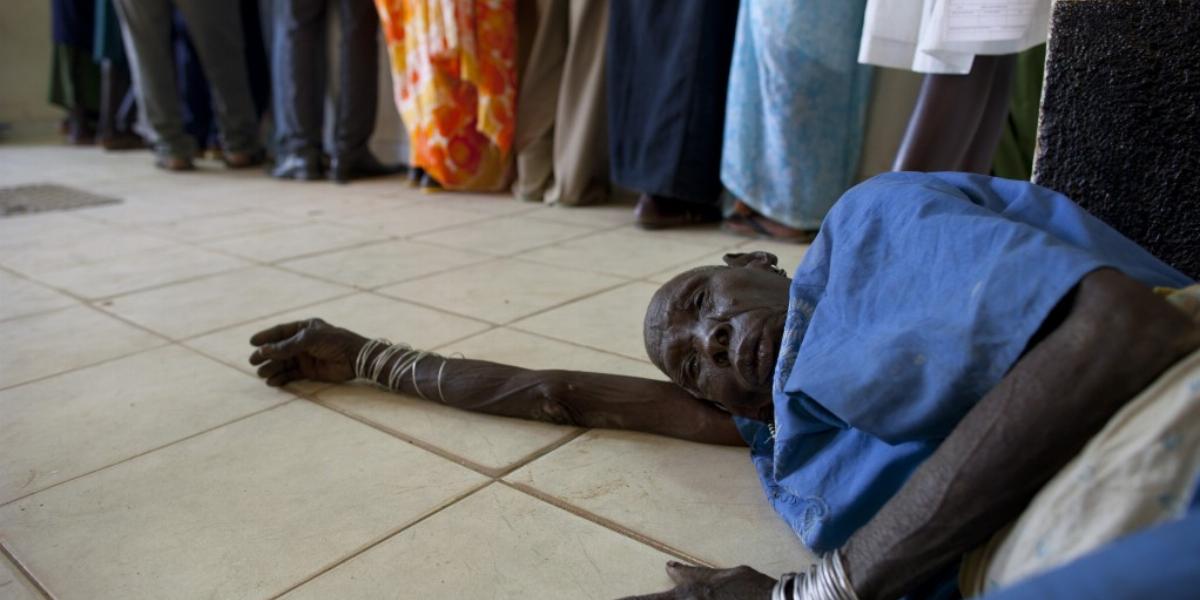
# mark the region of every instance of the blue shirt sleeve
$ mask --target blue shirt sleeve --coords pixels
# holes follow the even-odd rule
[[[784,391],[808,395],[851,428],[859,429],[890,444],[943,439],[982,396],[992,389],[1015,362],[1054,306],[1090,271],[1110,264],[1105,257],[1067,243],[1042,229],[1001,215],[998,202],[979,200],[937,176],[904,173],[875,178],[849,191],[831,212],[811,253],[824,260],[803,263],[796,275],[797,282],[822,277],[823,289]]]

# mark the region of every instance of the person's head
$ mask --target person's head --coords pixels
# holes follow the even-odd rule
[[[771,413],[771,386],[788,307],[790,281],[776,265],[776,256],[765,252],[744,253],[724,256],[725,266],[699,267],[675,276],[657,291],[649,304],[644,322],[644,340],[648,356],[671,380],[696,396],[713,402],[736,415],[768,421]]]

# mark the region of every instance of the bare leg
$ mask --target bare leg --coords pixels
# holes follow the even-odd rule
[[[927,75],[892,169],[902,171],[961,171],[988,172],[1004,121],[1016,55],[977,56],[969,75]]]

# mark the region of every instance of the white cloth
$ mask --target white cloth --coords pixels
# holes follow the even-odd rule
[[[969,74],[975,54],[996,55],[1016,53],[1045,42],[1047,38],[1051,0],[868,0],[858,60],[862,63],[934,74]]]

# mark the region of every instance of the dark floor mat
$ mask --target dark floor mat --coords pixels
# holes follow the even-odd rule
[[[69,210],[86,207],[120,203],[119,199],[94,194],[80,189],[57,185],[42,184],[0,188],[0,217],[10,217],[43,212]]]

